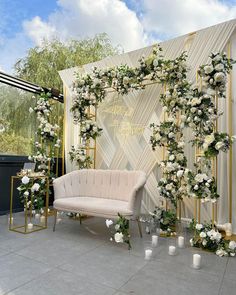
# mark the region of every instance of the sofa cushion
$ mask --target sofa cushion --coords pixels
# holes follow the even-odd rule
[[[65,211],[82,213],[91,214],[91,215],[104,217],[111,216],[117,216],[117,212],[125,216],[130,216],[134,213],[128,209],[128,202],[119,200],[108,199],[92,197],[68,197],[66,198],[62,198],[55,200],[53,205],[55,209]]]

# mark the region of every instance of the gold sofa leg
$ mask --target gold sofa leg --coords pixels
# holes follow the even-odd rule
[[[57,219],[57,211],[55,208],[54,211],[55,209],[54,214],[54,219],[53,232],[55,232]]]

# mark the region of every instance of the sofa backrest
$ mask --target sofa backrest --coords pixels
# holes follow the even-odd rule
[[[139,186],[141,182],[145,184],[146,177],[144,172],[140,171],[112,170],[105,170],[87,169],[82,170],[74,171],[63,176],[59,178],[54,181],[55,199],[62,197],[84,196],[88,196],[102,198],[107,198],[121,200],[125,201],[129,201],[132,193],[135,189],[135,187]]]

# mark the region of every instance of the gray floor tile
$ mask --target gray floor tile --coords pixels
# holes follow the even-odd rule
[[[236,293],[236,283],[235,276],[236,278],[236,274],[234,271],[234,279],[232,279],[224,278],[221,288],[219,295],[235,295]]]
[[[31,294],[38,295],[68,295],[66,294],[75,295],[110,295],[114,294],[115,290],[111,288],[85,280],[79,276],[57,269],[55,269],[40,277],[24,285],[7,294],[10,295],[33,295]]]
[[[0,257],[0,295],[5,294],[5,292],[9,291],[36,278],[42,274],[50,270],[50,268],[43,264],[32,260],[27,258],[22,257],[12,253],[7,255]]]
[[[143,259],[130,254],[127,248],[117,247],[111,245],[113,244],[107,244],[96,248],[96,251],[91,252],[81,256],[78,260],[71,263],[60,266],[63,269],[82,276],[89,279],[93,282],[101,283],[108,286],[115,288],[119,288],[140,269],[147,263]]]
[[[169,295],[174,295],[178,294],[187,295],[191,294],[192,295],[214,295],[218,294],[220,287],[220,281],[217,276],[207,275],[206,273],[191,269],[192,268],[173,262],[165,262],[158,260],[160,261],[151,262],[146,265],[143,269],[137,272],[121,289],[121,290],[130,294],[149,294],[156,295],[154,294]]]
[[[34,245],[30,245],[19,251],[16,251],[17,254],[34,259],[54,267],[63,264],[72,262],[78,260],[81,255],[90,251],[100,245],[102,245],[100,241],[89,238],[85,238],[77,236],[77,239],[59,239],[58,237],[54,237],[53,239],[41,241]]]

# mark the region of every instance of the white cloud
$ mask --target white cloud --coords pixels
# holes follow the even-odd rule
[[[27,35],[30,37],[35,44],[40,46],[43,40],[46,39],[50,39],[54,36],[55,36],[56,31],[55,27],[43,22],[39,16],[35,16],[31,21],[24,21],[23,23],[23,27],[26,34]]]
[[[231,6],[217,0],[146,0],[142,2],[143,4],[142,24],[148,33],[153,33],[158,34],[167,38],[184,34],[225,21],[229,20],[236,17],[236,6]]]
[[[58,0],[59,9],[50,15],[47,22],[44,22],[38,17],[24,23],[24,28],[26,33],[36,44],[40,44],[43,38],[47,39],[57,35],[63,40],[71,38],[76,38],[91,37],[99,33],[106,32],[111,39],[114,45],[120,44],[126,51],[136,49],[145,45],[145,36],[142,25],[135,12],[129,9],[124,2],[117,0]]]

